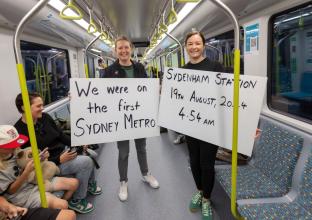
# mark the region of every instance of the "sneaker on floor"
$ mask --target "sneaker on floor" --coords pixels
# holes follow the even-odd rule
[[[68,208],[73,210],[79,213],[84,214],[88,213],[94,210],[94,206],[85,199],[77,200],[71,199],[73,200],[70,200],[68,204]]]
[[[128,196],[128,192],[127,183],[128,182],[122,181],[120,187],[118,196],[119,196],[120,201],[122,201],[122,202],[127,200]]]
[[[152,188],[156,189],[159,188],[159,182],[156,180],[157,179],[150,174],[145,175],[147,176],[143,176],[143,181],[149,184]]]
[[[88,193],[90,193],[92,195],[99,195],[103,192],[102,191],[101,187],[97,186],[97,184],[95,180],[94,182],[90,182],[88,185]]]
[[[172,142],[175,144],[180,144],[184,142],[185,136],[183,135],[178,135],[177,138]]]
[[[198,191],[197,192],[193,194],[189,205],[189,208],[191,212],[195,212],[201,209],[202,203],[202,192]]]
[[[202,220],[212,220],[212,215],[213,217],[212,211],[211,204],[209,200],[203,199],[202,200]]]

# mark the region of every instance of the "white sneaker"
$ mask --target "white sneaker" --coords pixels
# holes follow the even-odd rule
[[[150,174],[145,175],[147,176],[143,176],[143,181],[149,184],[152,188],[156,189],[160,187],[159,184],[160,183],[156,180],[157,179]]]
[[[120,187],[118,196],[119,196],[120,201],[122,201],[122,202],[127,200],[128,196],[127,182],[123,181],[122,180]]]

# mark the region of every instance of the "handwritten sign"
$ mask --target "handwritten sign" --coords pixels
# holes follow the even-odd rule
[[[182,133],[193,137],[228,149],[232,149],[232,132],[233,98],[234,75],[232,74],[194,70],[175,68],[165,68],[162,87],[159,115],[159,125]],[[239,125],[238,152],[250,156],[252,152],[254,138],[260,114],[261,107],[266,85],[266,78],[253,76],[241,75],[239,85],[240,89],[239,112]]]
[[[70,102],[71,116],[71,138],[73,146],[87,144],[101,143],[132,139],[156,136],[160,134],[157,120],[159,100],[159,79],[141,79],[136,78],[126,79],[92,79],[72,78],[70,81],[71,104]]]

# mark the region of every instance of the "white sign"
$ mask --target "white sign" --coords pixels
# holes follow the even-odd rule
[[[232,149],[232,120],[234,75],[232,74],[193,70],[176,68],[165,68],[162,87],[159,115],[159,125],[214,144],[228,149]],[[239,110],[239,127],[238,152],[250,156],[252,152],[253,144],[261,108],[266,85],[266,78],[261,77],[241,75],[239,85],[240,89]]]
[[[109,79],[90,79],[74,78],[70,80],[70,87],[71,101],[70,105],[71,111],[71,140],[73,146],[79,145],[110,142],[155,136],[160,134],[157,120],[159,100],[159,79],[134,78],[124,79],[119,78]]]

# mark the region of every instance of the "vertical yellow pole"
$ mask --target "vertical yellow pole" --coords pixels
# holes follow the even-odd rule
[[[24,69],[23,64],[18,63],[20,64],[17,64],[17,68],[20,84],[25,113],[26,117],[30,140],[33,157],[35,169],[38,185],[41,201],[41,203],[42,207],[47,208],[47,202],[45,194],[45,190],[42,173],[39,156],[37,144],[34,127],[31,111],[27,86]]]
[[[88,65],[85,63],[84,65],[86,78],[90,78],[89,77]]]
[[[233,112],[233,124],[232,137],[233,135],[232,142],[232,176],[231,180],[232,184],[231,197],[231,211],[233,215],[236,219],[243,219],[239,214],[237,211],[236,201],[237,199],[237,159],[238,137],[238,122],[239,120],[238,115],[239,107],[238,109],[239,103],[239,87],[240,65],[240,50],[236,49],[234,52],[234,90],[233,105],[234,103]]]

